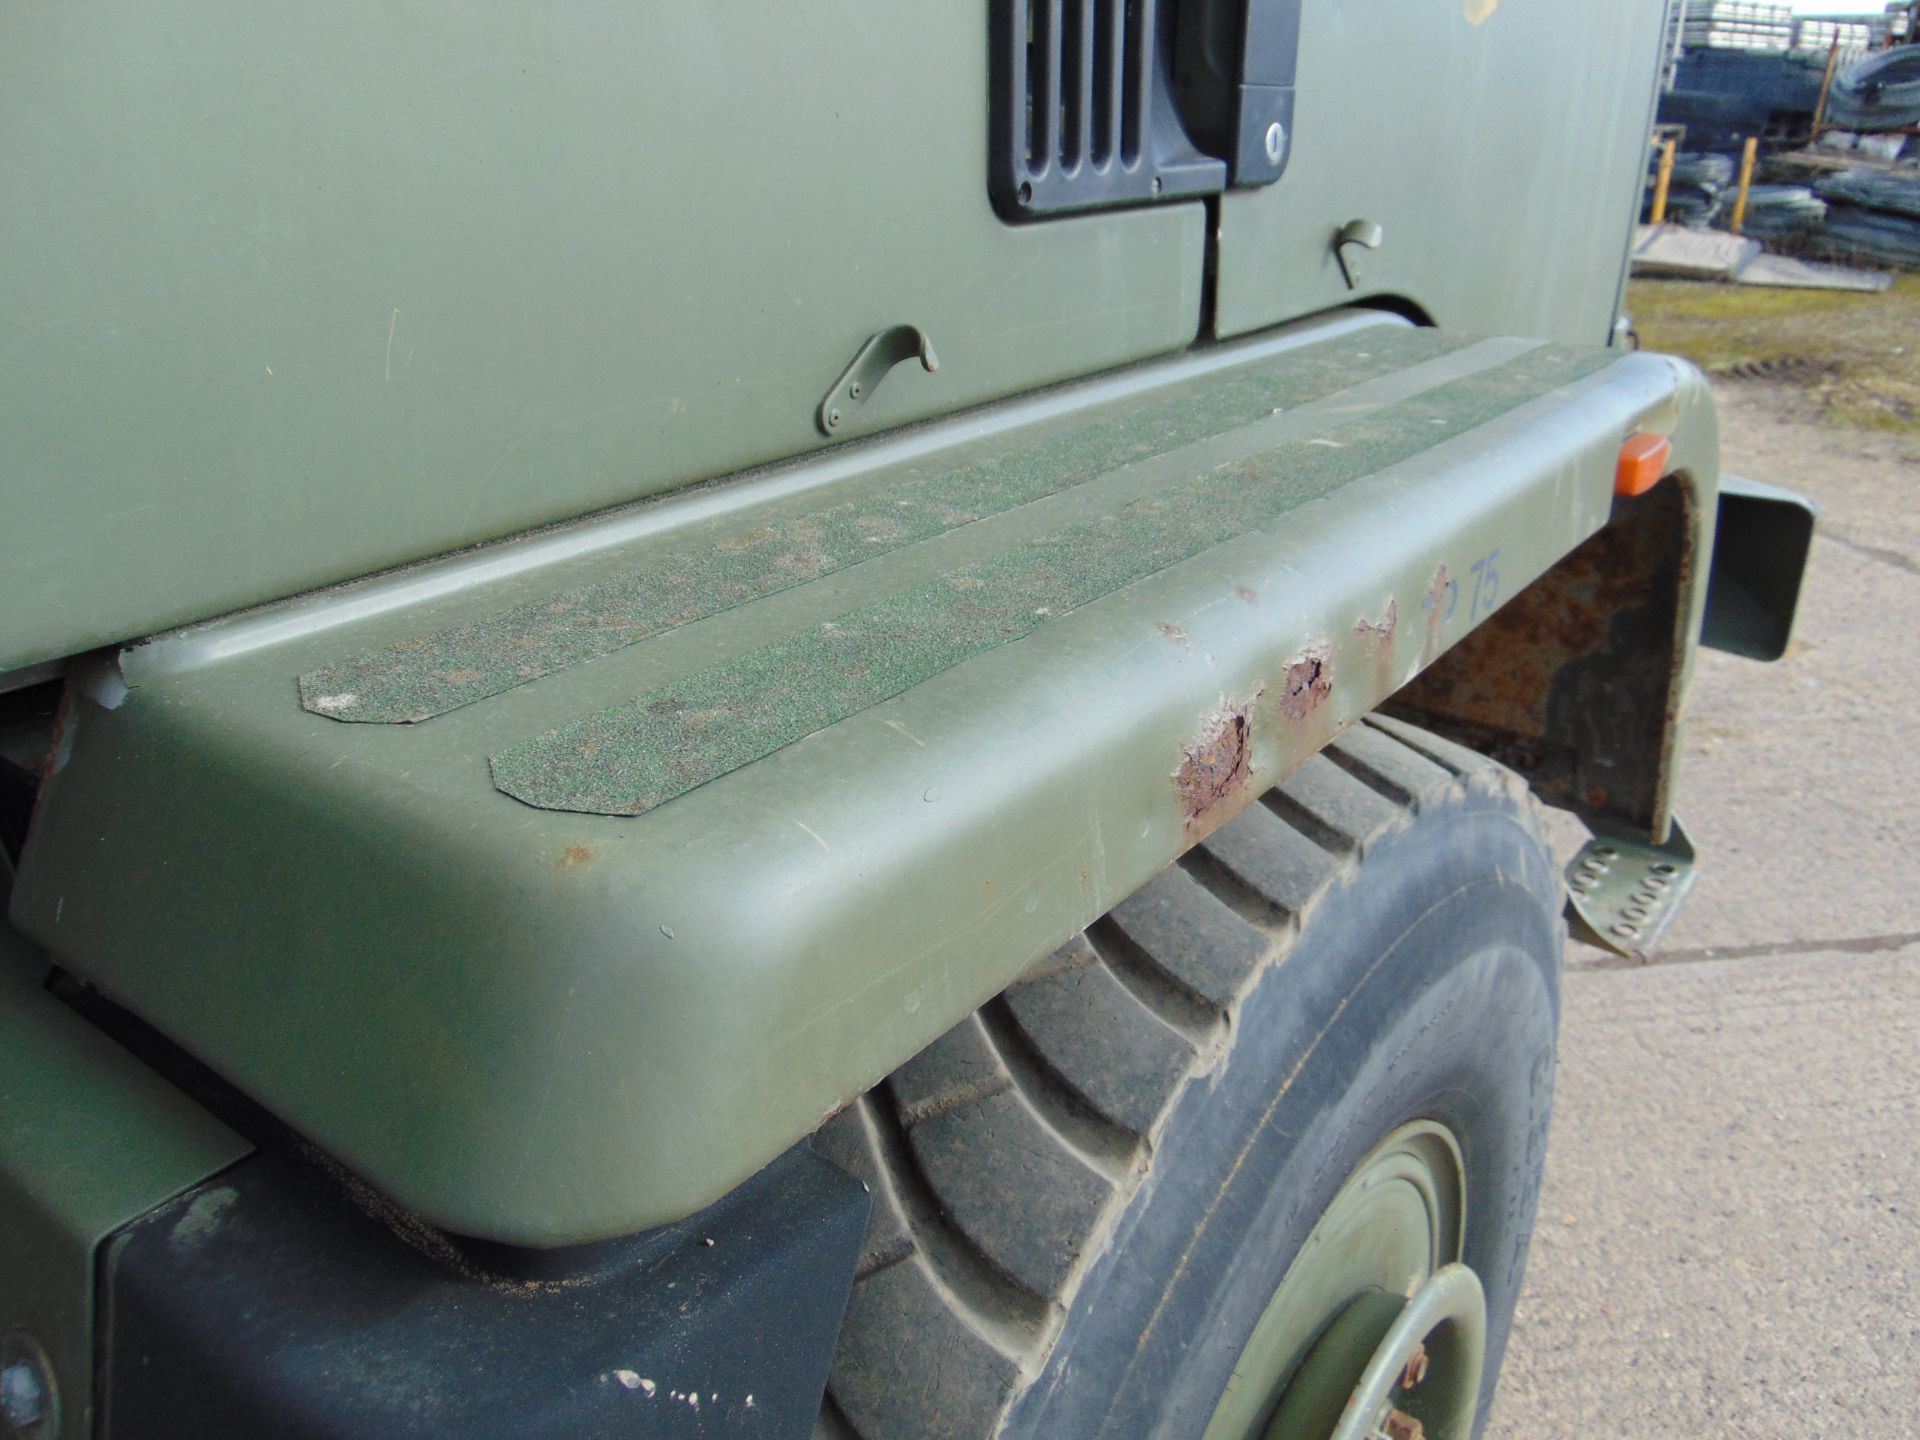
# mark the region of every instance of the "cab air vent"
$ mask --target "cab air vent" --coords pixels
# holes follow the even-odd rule
[[[993,77],[991,190],[1000,213],[1013,219],[1214,193],[1228,186],[1264,185],[1278,178],[1291,151],[1292,98],[1301,0],[993,0],[991,30]]]
[[[1029,216],[1219,191],[1227,181],[1224,161],[1201,154],[1185,135],[1168,86],[1164,59],[1170,36],[1161,0],[994,0],[992,34],[994,77],[993,191],[997,207],[1008,216]]]

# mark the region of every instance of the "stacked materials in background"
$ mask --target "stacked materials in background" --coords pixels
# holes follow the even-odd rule
[[[1844,51],[1865,51],[1885,45],[1894,24],[1887,13],[1863,13],[1814,17],[1795,17],[1791,4],[1759,0],[1687,0],[1681,31],[1681,44],[1684,49],[1800,50],[1826,52],[1837,42]]]
[[[1761,3],[1757,0],[1688,0],[1682,27],[1681,43],[1684,48],[1787,49],[1793,45],[1794,19],[1791,4]]]
[[[1794,21],[1792,45],[1794,49],[1827,51],[1836,41],[1844,51],[1862,51],[1877,48],[1886,43],[1890,26],[1888,16],[1862,16],[1799,18]]]
[[[1852,258],[1866,258],[1909,267],[1920,267],[1920,171],[1853,170],[1818,181],[1815,188],[1829,203],[1828,215],[1815,240],[1823,253]]]
[[[1694,152],[1683,152],[1676,156],[1668,191],[1666,221],[1694,228],[1711,227],[1720,221],[1731,204],[1731,192],[1736,180],[1736,168],[1731,156]],[[1652,194],[1657,181],[1657,160],[1650,163],[1643,219],[1651,219]]]
[[[1735,203],[1736,167],[1731,156],[1686,152],[1677,154],[1669,186],[1665,221],[1695,229],[1727,225]],[[1829,207],[1809,186],[1789,184],[1755,184],[1750,187],[1742,232],[1760,239],[1779,239],[1809,234],[1820,227]],[[1657,164],[1650,170],[1642,220],[1651,220],[1652,195],[1657,182]]]
[[[1920,125],[1920,43],[1874,52],[1845,67],[1836,75],[1829,97],[1826,118],[1834,125],[1853,131],[1886,131]]]
[[[1896,169],[1852,170],[1807,184],[1757,183],[1750,186],[1741,234],[1747,238],[1794,253],[1814,252],[1840,258],[1920,268],[1920,169]],[[1736,164],[1730,156],[1689,152],[1677,155],[1669,185],[1665,223],[1695,230],[1728,228],[1736,201]],[[1649,170],[1643,221],[1650,221],[1658,161]]]
[[[1783,240],[1808,236],[1821,229],[1828,214],[1828,205],[1809,186],[1789,184],[1757,184],[1750,187],[1742,233],[1754,237],[1769,240]]]
[[[1824,119],[1849,131],[1894,130],[1920,124],[1920,44],[1868,50],[1885,42],[1892,17],[1868,15],[1795,20],[1787,6],[1735,0],[1689,0],[1682,29],[1682,51],[1660,100],[1659,121],[1685,126],[1690,149],[1737,151],[1747,137],[1758,137],[1766,148],[1793,148],[1809,142],[1834,39],[1840,39],[1841,49]]]
[[[1686,230],[1731,228],[1739,157],[1749,141],[1758,141],[1761,174],[1769,181],[1750,188],[1741,227],[1743,236],[1790,255],[1817,252],[1884,264],[1920,267],[1920,170],[1897,160],[1920,145],[1905,133],[1920,127],[1920,43],[1885,47],[1890,36],[1912,30],[1920,8],[1895,4],[1887,12],[1795,19],[1791,5],[1774,0],[1684,0],[1680,18],[1681,52],[1670,73],[1657,116],[1664,127],[1680,127],[1689,150],[1675,158],[1664,219]],[[1648,213],[1655,182],[1657,153],[1648,166]],[[1830,172],[1843,163],[1862,166],[1840,176]],[[1805,163],[1791,154],[1814,144]]]
[[[1753,51],[1734,49],[1697,48],[1684,53],[1675,70],[1673,88],[1660,96],[1659,121],[1684,126],[1689,150],[1738,152],[1746,137],[1757,136],[1769,147],[1801,145],[1811,138],[1813,116],[1818,105],[1827,59],[1825,52]]]

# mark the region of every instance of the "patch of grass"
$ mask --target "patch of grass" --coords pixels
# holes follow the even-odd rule
[[[1629,287],[1628,310],[1646,348],[1682,355],[1713,374],[1750,368],[1796,386],[1835,423],[1901,431],[1920,431],[1920,275],[1903,275],[1883,294],[1791,290],[1674,280],[1635,280]]]

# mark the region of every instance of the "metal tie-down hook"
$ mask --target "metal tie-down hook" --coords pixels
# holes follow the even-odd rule
[[[1384,241],[1384,229],[1379,223],[1364,219],[1355,219],[1343,226],[1335,235],[1333,246],[1345,280],[1349,289],[1357,288],[1363,273],[1368,252],[1377,251]]]
[[[897,324],[874,335],[863,346],[820,403],[816,417],[820,432],[831,437],[841,431],[857,409],[871,397],[884,377],[898,363],[916,356],[926,373],[937,372],[939,363],[929,337],[915,325]]]

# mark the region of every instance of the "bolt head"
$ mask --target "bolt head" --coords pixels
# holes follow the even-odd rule
[[[1265,153],[1270,164],[1278,165],[1284,155],[1286,146],[1286,131],[1279,121],[1275,121],[1269,125],[1264,138]]]

